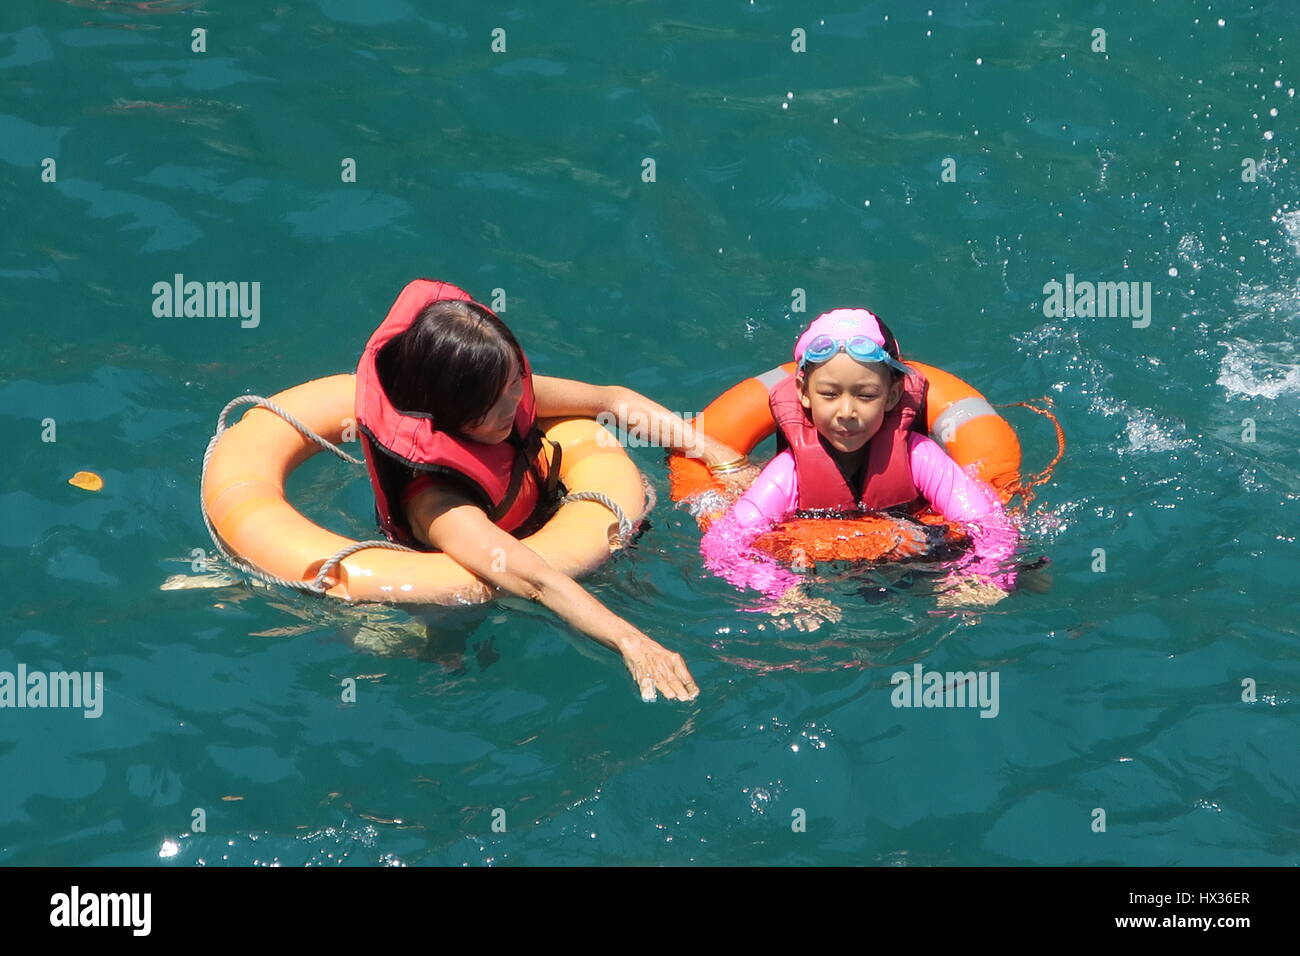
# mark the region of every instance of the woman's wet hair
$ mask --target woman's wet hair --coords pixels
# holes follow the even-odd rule
[[[523,350],[507,326],[492,312],[476,303],[460,300],[440,300],[422,309],[410,327],[382,347],[375,360],[380,381],[393,405],[400,411],[430,416],[435,430],[459,432],[478,423],[494,406],[510,382],[511,373],[520,374],[523,368]]]

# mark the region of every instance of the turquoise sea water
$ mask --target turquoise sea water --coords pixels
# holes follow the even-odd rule
[[[1295,152],[1300,12],[1290,0],[1270,2],[612,3],[484,6],[411,0],[15,1],[0,7],[0,249],[3,616],[0,669],[104,671],[104,713],[0,709],[0,864],[1180,864],[1293,865],[1300,861],[1297,583],[1300,231]],[[845,608],[842,622],[812,634],[760,628],[754,600],[702,572],[693,520],[669,504],[661,451],[630,450],[659,493],[649,532],[587,583],[603,602],[685,656],[703,690],[697,702],[641,704],[619,660],[518,601],[418,620],[249,588],[160,591],[208,541],[197,507],[200,456],[225,401],[354,368],[361,346],[406,280],[447,278],[482,298],[506,289],[508,320],[540,373],[631,386],[678,412],[697,411],[729,384],[783,361],[801,325],[827,307],[865,305],[889,321],[907,354],[958,373],[998,403],[1051,395],[1071,445],[1025,524],[1025,553],[1051,557],[1051,577],[987,610],[939,609],[930,576],[868,571],[830,575],[812,588]],[[317,521],[358,538],[373,535],[365,473],[322,455],[293,477],[294,501]],[[1000,713],[891,707],[891,673],[923,668],[999,674]],[[180,273],[188,279],[261,282],[261,320],[155,318],[151,287]],[[1149,326],[1119,316],[1046,317],[1043,285],[1074,278],[1152,284]],[[1045,421],[1012,408],[1031,472],[1056,450]],[[460,665],[423,641],[424,626],[467,649]],[[82,468],[104,476],[98,494],[66,484]],[[358,678],[357,703],[339,701],[345,677]],[[342,159],[356,159],[357,183],[340,181]],[[808,313],[792,312],[792,289],[806,289]]]

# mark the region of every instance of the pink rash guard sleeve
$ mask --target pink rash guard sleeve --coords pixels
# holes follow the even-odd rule
[[[917,431],[908,436],[909,462],[914,483],[933,510],[963,527],[972,540],[972,551],[958,566],[962,571],[990,578],[999,587],[1009,592],[1016,588],[1016,571],[1005,569],[1015,557],[1019,533],[1005,512],[1000,500],[990,486],[966,474],[935,441]]]
[[[1015,590],[1016,572],[1004,568],[1014,558],[1019,535],[990,486],[967,475],[936,442],[918,432],[908,436],[909,463],[914,483],[931,508],[951,521],[960,524],[971,537],[973,550],[958,566],[962,571],[990,578],[1003,590]],[[706,566],[737,588],[754,588],[773,600],[802,580],[780,563],[751,547],[753,540],[796,508],[799,499],[794,457],[787,449],[772,459],[744,495],[712,524],[700,543]]]

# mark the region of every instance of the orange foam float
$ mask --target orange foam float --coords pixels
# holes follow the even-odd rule
[[[256,406],[216,438],[202,481],[201,503],[220,544],[231,554],[262,572],[290,582],[312,582],[330,557],[358,543],[321,527],[297,510],[286,498],[285,483],[295,469],[323,449],[274,412]],[[495,589],[444,554],[368,547],[345,556],[328,574],[324,594],[346,600],[396,603],[471,604],[493,600]],[[640,471],[602,425],[589,418],[550,418],[537,423],[548,439],[562,447],[560,477],[570,494],[595,490],[617,503],[628,520],[636,524],[647,509]],[[598,500],[564,502],[539,531],[522,540],[553,567],[571,576],[582,576],[603,564],[617,547],[619,520]],[[355,375],[345,374],[310,381],[269,397],[271,401],[324,439],[337,444],[354,419]]]

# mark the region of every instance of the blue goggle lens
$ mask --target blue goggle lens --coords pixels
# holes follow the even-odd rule
[[[842,348],[855,359],[865,362],[883,362],[910,375],[912,371],[892,358],[883,347],[867,336],[863,335],[855,336],[847,340],[836,340],[828,335],[819,335],[806,348],[800,363],[800,367],[810,363],[820,363],[826,361]]]

